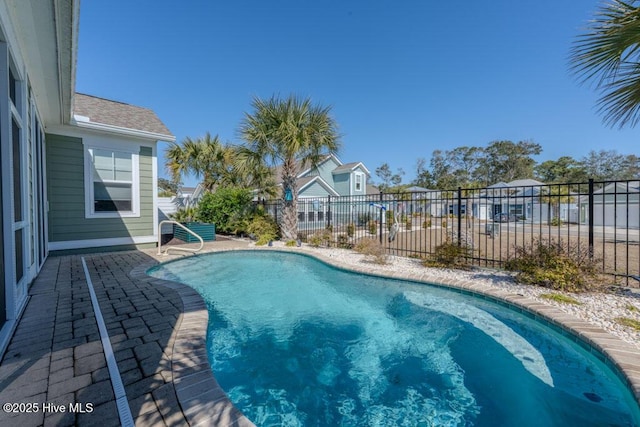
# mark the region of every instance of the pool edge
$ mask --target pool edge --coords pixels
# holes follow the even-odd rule
[[[191,426],[213,426],[256,427],[231,401],[217,382],[211,368],[208,358],[206,344],[208,321],[208,312],[203,299],[194,289],[182,283],[151,277],[146,272],[151,268],[159,264],[162,260],[154,260],[136,267],[128,273],[132,279],[145,281],[174,290],[180,297],[183,305],[181,313],[173,332],[170,358],[172,379],[178,402],[186,419]]]
[[[527,297],[499,289],[475,284],[470,280],[455,279],[451,280],[439,279],[437,283],[420,275],[406,272],[396,273],[369,272],[364,268],[342,263],[337,259],[299,248],[250,247],[238,249],[209,250],[205,253],[226,252],[270,251],[296,254],[311,257],[335,268],[371,276],[413,281],[443,287],[486,298],[520,312],[525,312],[569,337],[607,364],[627,387],[640,407],[640,350],[601,328],[551,306],[545,305]],[[185,296],[193,307],[196,294],[205,316],[191,317],[183,331],[183,320],[178,327],[176,345],[179,337],[200,337],[202,342],[198,347],[198,358],[203,355],[209,375],[204,374],[202,363],[188,376],[200,374],[203,379],[197,384],[209,384],[216,389],[214,393],[202,393],[201,398],[218,398],[203,408],[216,407],[216,403],[224,401],[226,411],[240,415],[242,422],[232,421],[239,426],[255,426],[231,402],[224,391],[218,384],[209,366],[206,351],[206,337],[208,314],[201,296],[188,285],[161,279],[157,279],[147,275],[146,271],[158,262],[153,262],[135,268],[131,273],[133,278],[134,271],[137,279],[150,280],[176,290],[185,302]],[[187,412],[174,377],[174,382],[180,403],[186,416]],[[185,404],[189,405],[192,399],[185,399]],[[173,345],[177,350],[184,347]],[[198,404],[207,405],[207,401]],[[192,383],[183,387],[188,388]],[[219,391],[224,397],[220,398]]]

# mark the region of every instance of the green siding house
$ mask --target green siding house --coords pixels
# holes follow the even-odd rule
[[[82,94],[75,94],[73,118],[70,125],[53,128],[46,136],[47,152],[46,156],[47,180],[47,190],[49,198],[49,250],[60,251],[95,249],[107,247],[128,248],[155,244],[157,240],[157,169],[156,141],[173,141],[173,136],[151,110]]]
[[[5,0],[0,2],[0,209],[2,213],[0,231],[0,356],[4,351],[28,299],[28,286],[39,273],[50,252],[124,248],[154,244],[157,240],[157,203],[156,192],[157,170],[157,142],[176,140],[152,110],[75,92],[75,72],[78,41],[79,0]]]

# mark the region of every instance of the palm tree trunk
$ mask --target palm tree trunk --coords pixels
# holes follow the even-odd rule
[[[283,180],[283,188],[282,193],[283,205],[281,229],[282,236],[286,241],[296,240],[297,236],[298,221],[297,214],[297,192],[296,177],[297,173],[294,160],[283,162],[282,176]],[[291,200],[287,200],[287,190],[290,191]]]

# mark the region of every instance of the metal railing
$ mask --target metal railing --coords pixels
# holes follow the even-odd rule
[[[158,228],[158,255],[168,255],[170,250],[179,251],[183,251],[192,253],[196,253],[201,250],[204,246],[204,241],[201,236],[186,227],[182,224],[176,221],[170,220],[164,220],[159,223]],[[178,226],[185,230],[199,240],[200,244],[198,248],[184,248],[171,246],[166,249],[164,253],[162,251],[162,234],[161,229],[163,224],[173,224]]]
[[[514,257],[518,248],[544,242],[562,245],[568,250],[580,257],[588,257],[601,272],[614,276],[622,285],[639,285],[635,277],[640,277],[640,181],[596,181],[580,183],[506,186],[413,192],[380,193],[376,195],[308,198],[299,198],[297,202],[298,236],[303,241],[314,233],[330,231],[334,244],[352,245],[362,238],[377,238],[391,254],[406,256],[427,256],[434,253],[437,247],[448,240],[473,247],[473,255],[467,260],[473,265],[501,268],[506,261]],[[282,201],[262,201],[263,206],[278,222],[282,216]],[[391,229],[396,220],[399,225],[394,239],[389,239]]]

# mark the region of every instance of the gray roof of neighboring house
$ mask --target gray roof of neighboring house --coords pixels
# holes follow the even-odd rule
[[[508,184],[504,182],[499,182],[487,187],[488,188],[490,189],[495,188],[504,188],[508,187]]]
[[[366,187],[366,193],[367,195],[371,195],[380,194],[380,192],[379,188],[372,184],[367,184]]]
[[[412,186],[407,188],[406,187],[406,191],[413,192],[426,192],[437,191],[418,186]]]
[[[510,187],[527,186],[534,186],[545,185],[544,183],[533,179],[521,179],[517,180],[513,180],[506,184]]]
[[[364,171],[368,173],[368,171],[362,162],[350,162],[337,167],[331,172],[335,174],[349,172],[361,165]]]
[[[79,122],[87,122],[81,118],[87,117],[90,123],[102,124],[122,128],[152,133],[167,136],[173,141],[175,138],[168,129],[152,110],[120,102],[83,94],[76,93],[74,99],[74,105],[73,112],[75,116],[83,116],[75,119]]]

